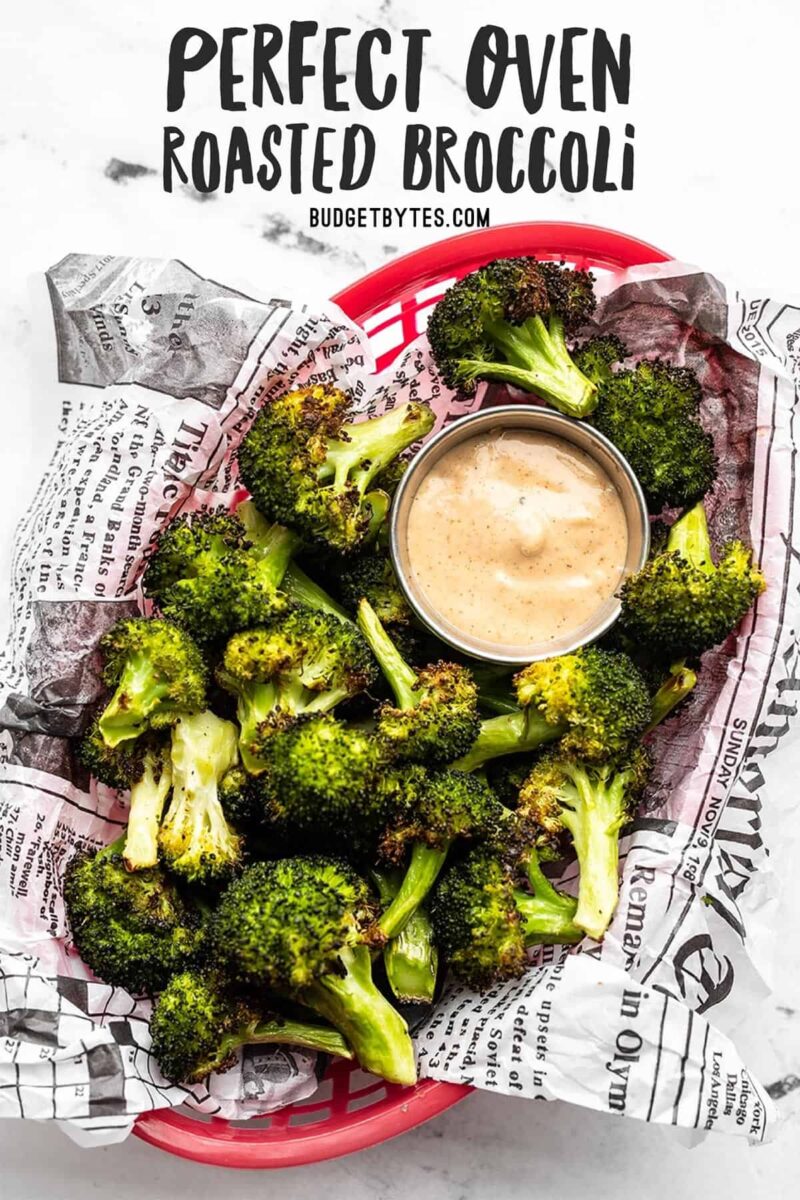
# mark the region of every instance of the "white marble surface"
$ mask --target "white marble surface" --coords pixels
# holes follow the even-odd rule
[[[37,380],[51,364],[32,361],[28,279],[70,250],[175,256],[229,283],[253,281],[275,294],[330,294],[360,273],[432,238],[423,230],[362,231],[337,237],[305,228],[311,199],[248,189],[202,202],[187,192],[164,195],[158,175],[168,39],[184,23],[208,28],[301,16],[325,20],[326,6],[183,0],[155,3],[40,0],[4,11],[0,79],[2,134],[0,316],[5,416],[0,451],[3,527],[0,576],[7,576],[10,535],[50,452],[53,428]],[[544,8],[519,2],[424,4],[419,0],[345,0],[336,7],[336,24],[430,27],[433,31],[420,120],[491,130],[522,118],[510,99],[491,114],[472,112],[461,87],[465,50],[475,29],[489,19],[535,37],[569,23],[627,30],[633,37],[633,89],[626,118],[636,125],[637,183],[631,194],[488,197],[494,221],[565,219],[605,224],[641,236],[685,260],[780,292],[800,292],[796,229],[800,215],[793,119],[800,9],[794,0],[675,0],[659,7],[630,0],[598,0]],[[747,1197],[796,1190],[800,1177],[796,1124],[774,1145],[753,1152],[739,1144],[707,1142],[689,1152],[671,1133],[566,1109],[480,1095],[405,1138],[337,1163],[268,1176],[241,1175],[235,1185],[243,1197],[275,1187],[291,1198],[323,1186],[332,1196],[480,1198],[492,1191],[510,1199],[534,1194],[661,1197],[694,1189],[707,1196]],[[113,1189],[116,1197],[187,1197],[230,1181],[135,1142],[92,1154],[76,1150],[53,1127],[8,1124],[0,1128],[4,1192],[11,1200],[83,1197]],[[746,1033],[750,1061],[767,1085],[800,1070],[800,1042],[792,1010],[800,1006],[797,961],[787,963],[776,981],[776,997]],[[378,168],[364,203],[397,201],[397,132],[406,115],[394,108],[374,120],[380,147]],[[198,84],[178,122],[186,128],[223,128],[211,87]],[[116,182],[107,171],[112,158],[150,170]],[[267,122],[263,113],[236,114],[253,130]],[[566,130],[575,120],[551,110],[541,115]],[[321,116],[313,98],[301,115],[312,124]],[[445,202],[469,202],[465,193],[452,192]],[[299,113],[286,111],[277,120],[298,119]]]

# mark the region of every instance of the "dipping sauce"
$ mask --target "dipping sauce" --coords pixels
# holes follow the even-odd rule
[[[410,507],[406,535],[409,570],[427,605],[456,630],[474,639],[504,647],[522,647],[545,643],[578,629],[616,592],[622,576],[628,545],[627,521],[619,493],[602,467],[588,454],[564,439],[532,430],[498,428],[457,443],[434,463],[421,481]]]

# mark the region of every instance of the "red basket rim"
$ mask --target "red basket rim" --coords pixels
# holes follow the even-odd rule
[[[321,1122],[292,1128],[288,1137],[286,1125],[273,1129],[238,1127],[217,1118],[205,1123],[172,1109],[159,1109],[137,1117],[133,1133],[150,1144],[184,1158],[209,1165],[240,1168],[273,1168],[310,1164],[361,1150],[400,1134],[447,1110],[471,1092],[470,1086],[425,1079],[412,1088],[396,1089],[376,1104],[348,1114],[346,1123]],[[562,222],[522,222],[473,231],[436,242],[393,260],[340,291],[332,298],[353,321],[361,323],[396,300],[426,286],[434,278],[443,279],[492,258],[529,254],[562,256],[582,266],[602,266],[615,269],[670,260],[670,256],[656,247],[621,232],[597,226]]]

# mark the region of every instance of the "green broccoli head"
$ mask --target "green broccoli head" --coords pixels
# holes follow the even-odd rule
[[[390,557],[377,549],[347,559],[339,575],[339,588],[343,600],[353,611],[357,610],[360,600],[364,597],[368,600],[381,623],[386,626],[407,625],[412,617],[411,609],[399,584]]]
[[[656,360],[640,362],[633,370],[622,370],[608,376],[599,388],[599,401],[592,418],[596,428],[613,442],[629,462],[640,482],[652,512],[659,513],[664,507],[677,508],[694,504],[713,486],[717,470],[713,438],[701,425],[698,416],[702,394],[699,382],[693,371]]]
[[[518,885],[515,872],[488,846],[476,846],[444,873],[435,891],[430,908],[435,937],[455,976],[469,987],[482,992],[494,984],[520,976],[527,967],[527,948],[536,944],[570,944],[579,941],[583,932],[574,924],[575,900],[557,891],[542,873],[534,849],[527,856],[528,891]]]
[[[262,522],[257,541],[248,533],[239,515],[223,511],[179,515],[162,532],[142,578],[144,590],[165,617],[187,629],[199,643],[214,642],[234,631],[267,621],[287,610],[290,602],[279,587],[298,539],[286,529]]]
[[[184,971],[172,977],[156,1001],[150,1023],[152,1050],[165,1077],[178,1082],[193,1083],[200,1081],[213,1071],[223,1071],[234,1063],[237,1049],[244,1044],[281,1043],[304,1046],[349,1058],[352,1054],[341,1036],[331,1028],[310,1022],[288,1019],[233,991],[219,971],[205,969]]]
[[[237,731],[233,724],[207,711],[182,718],[173,726],[171,755],[173,778],[172,797],[158,834],[161,854],[170,871],[190,883],[213,884],[226,880],[239,865],[242,857],[242,839],[227,822],[219,796],[220,781],[237,760]]]
[[[651,558],[640,572],[626,580],[621,590],[622,611],[619,625],[623,634],[660,662],[669,662],[699,655],[723,641],[737,627],[766,585],[762,574],[752,561],[752,551],[739,540],[729,542],[721,549],[716,566],[713,559],[705,511],[702,504],[698,504],[672,525],[665,550]]]
[[[261,777],[267,820],[279,836],[357,857],[373,857],[378,838],[386,823],[388,807],[387,790],[378,786],[385,759],[376,740],[369,732],[349,726],[329,715],[311,715],[299,719],[290,727],[271,736],[265,746],[266,771]]]
[[[588,272],[570,269],[555,263],[538,262],[532,257],[497,260],[470,273],[454,284],[435,306],[427,329],[432,355],[446,385],[467,395],[474,393],[478,380],[497,380],[538,394],[563,412],[580,418],[592,410],[596,401],[596,387],[575,365],[565,340],[590,319],[595,306],[592,276]]]
[[[255,774],[263,769],[265,743],[275,730],[284,729],[294,718],[311,713],[325,713],[346,699],[368,688],[377,679],[377,670],[368,646],[354,624],[322,611],[298,609],[267,628],[256,628],[236,634],[228,643],[217,676],[218,682],[237,697],[237,715],[241,730],[240,748],[244,765]]]
[[[622,340],[615,335],[599,335],[590,339],[575,349],[573,353],[574,360],[581,371],[594,383],[598,385],[605,384],[614,374],[612,368],[628,356],[628,349]]]
[[[350,398],[345,393],[324,384],[295,390],[262,407],[239,447],[238,460],[242,479],[260,510],[272,519],[296,526],[309,541],[342,552],[352,551],[377,529],[388,509],[388,495],[370,488],[374,481],[406,448],[430,431],[435,420],[429,407],[413,402],[401,405],[380,417],[353,424]]]
[[[391,1082],[410,1084],[416,1080],[414,1052],[405,1021],[381,994],[373,982],[370,946],[376,910],[374,896],[366,883],[345,861],[308,855],[252,865],[225,892],[215,915],[213,941],[216,955],[230,975],[243,983],[266,986],[318,1012],[342,1034],[363,1066]]]
[[[384,703],[378,709],[377,739],[397,762],[422,762],[432,765],[450,762],[466,752],[477,737],[480,727],[477,688],[468,669],[456,663],[444,661],[415,670],[402,657],[367,600],[362,598],[358,611],[358,623],[395,695],[396,704]]]
[[[410,785],[399,788],[395,794],[399,799],[390,815],[388,827],[381,841],[380,850],[382,858],[398,863],[412,844],[417,843],[435,849],[447,849],[455,839],[484,839],[491,836],[503,819],[504,809],[493,792],[479,776],[458,771],[445,769],[429,772],[414,766],[401,769],[394,774],[410,778]]]
[[[650,697],[644,679],[627,654],[589,647],[569,654],[531,664],[515,677],[517,697],[521,707],[536,709],[549,725],[561,731],[561,749],[593,761],[601,761],[625,751],[641,734],[649,723],[651,712]]]
[[[64,899],[74,943],[85,963],[96,975],[110,985],[122,987],[135,994],[157,992],[165,985],[170,976],[196,960],[203,949],[205,930],[200,914],[160,869],[155,867],[131,873],[123,862],[121,839],[100,853],[79,853],[70,860],[64,878]]]
[[[576,761],[556,750],[543,756],[533,768],[520,793],[518,811],[540,829],[538,841],[542,847],[560,847],[567,838],[574,847],[580,867],[578,906],[574,918],[575,924],[596,940],[601,940],[613,916],[619,892],[618,867],[620,830],[632,819],[649,775],[650,761],[645,748],[638,746],[622,760],[597,764]]]
[[[114,748],[124,741],[136,738],[149,729],[170,727],[183,714],[202,708],[206,700],[207,669],[198,648],[187,634],[173,623],[161,619],[125,618],[118,621],[101,638],[99,648],[104,659],[103,680],[115,692],[99,718],[99,731],[107,745]]]

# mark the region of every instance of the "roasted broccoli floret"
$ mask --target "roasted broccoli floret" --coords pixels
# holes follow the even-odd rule
[[[263,797],[254,777],[241,766],[237,765],[229,769],[222,778],[219,784],[218,795],[226,820],[239,832],[246,834],[260,830],[265,820]]]
[[[343,861],[306,856],[250,865],[224,893],[214,917],[213,947],[223,967],[239,984],[262,987],[295,1000],[321,1015],[339,1030],[364,1068],[396,1083],[412,1084],[416,1078],[414,1051],[405,1022],[378,990],[373,981],[369,938],[376,912],[375,900],[367,884]]]
[[[172,776],[168,737],[163,733],[146,733],[134,740],[125,741],[112,748],[105,743],[96,718],[79,745],[78,756],[85,767],[100,781],[117,790],[130,789],[129,814],[123,852],[124,864],[132,871],[155,866],[158,860],[158,830],[164,806],[172,784]]]
[[[358,611],[358,623],[395,695],[395,705],[384,703],[378,709],[376,737],[397,762],[423,762],[432,765],[451,761],[467,751],[478,735],[480,724],[477,703],[477,690],[468,669],[456,663],[444,661],[415,670],[405,662],[366,599],[361,599]]]
[[[698,417],[702,394],[695,372],[656,360],[640,362],[633,370],[622,370],[609,375],[599,386],[597,407],[592,418],[595,427],[613,442],[629,462],[640,482],[652,512],[658,513],[664,508],[684,507],[695,503],[713,486],[717,469],[712,436],[701,425]]]
[[[212,884],[225,880],[240,863],[242,852],[242,839],[228,824],[219,797],[220,782],[237,760],[237,731],[233,724],[206,712],[183,717],[173,726],[171,754],[173,778],[172,797],[159,832],[159,845],[162,856],[170,871],[191,883]]]
[[[581,371],[594,383],[598,385],[606,383],[613,375],[613,366],[626,358],[628,354],[627,346],[615,335],[597,335],[573,350],[574,361]]]
[[[382,787],[392,794],[389,821],[379,845],[380,857],[397,864],[407,859],[403,877],[390,905],[381,915],[378,925],[382,934],[389,938],[396,936],[426,897],[436,880],[454,841],[461,840],[484,839],[494,835],[503,821],[504,809],[486,783],[479,777],[454,770],[441,770],[430,773],[419,767],[412,766],[383,776]]]
[[[671,527],[665,550],[648,561],[640,572],[626,580],[621,590],[622,609],[619,627],[630,640],[659,660],[669,662],[699,655],[723,641],[736,628],[765,586],[764,576],[752,561],[752,551],[740,541],[734,540],[722,547],[716,566],[713,559],[705,509],[699,503]]]
[[[122,838],[98,853],[79,853],[70,860],[64,877],[64,899],[74,943],[85,963],[96,975],[110,985],[122,987],[135,994],[157,992],[165,985],[170,976],[195,961],[203,948],[205,932],[201,914],[159,868],[153,867],[132,873],[127,870],[122,856],[123,842]]]
[[[114,694],[99,718],[99,731],[109,748],[136,737],[148,730],[171,726],[182,714],[202,709],[206,700],[207,669],[199,650],[187,634],[171,622],[141,618],[122,618],[100,638],[99,648],[104,659],[103,679],[107,686],[115,688]]]
[[[544,756],[534,767],[520,792],[517,810],[540,829],[539,846],[554,848],[562,846],[565,835],[574,847],[580,868],[578,906],[574,916],[574,923],[596,941],[601,940],[612,919],[619,893],[618,867],[620,830],[631,820],[648,777],[650,762],[644,747],[638,746],[623,761],[594,764],[574,760],[556,750]]]
[[[365,641],[354,624],[320,611],[298,609],[266,628],[257,628],[235,634],[228,643],[216,677],[221,686],[236,696],[242,762],[254,774],[264,769],[264,744],[272,734],[303,714],[328,712],[342,701],[369,687],[377,676],[374,660]]]
[[[432,924],[425,905],[420,905],[406,922],[399,934],[389,940],[383,948],[383,961],[387,979],[393,993],[401,1004],[431,1004],[434,998],[438,971],[438,951],[434,940]],[[389,908],[403,882],[403,871],[398,869],[372,868],[371,875],[377,889],[382,908]]]
[[[645,729],[651,717],[651,702],[645,682],[629,656],[624,653],[588,647],[569,654],[531,664],[516,676],[514,681],[520,709],[514,713],[503,714],[483,721],[479,735],[470,751],[454,764],[459,770],[472,771],[496,757],[535,750],[560,737],[563,749],[594,761],[601,761],[626,749]]]
[[[297,527],[305,538],[338,551],[354,551],[385,518],[389,502],[386,492],[370,489],[376,477],[405,449],[430,431],[435,420],[428,406],[412,402],[400,405],[382,416],[353,424],[350,398],[344,392],[324,384],[295,390],[262,407],[240,445],[237,457],[242,479],[260,509],[267,517]]]
[[[253,505],[243,505],[236,514],[223,511],[196,513],[177,517],[162,532],[143,576],[143,589],[164,616],[187,629],[199,643],[213,642],[235,631],[265,622],[288,609],[289,600],[279,588],[289,560],[298,542],[296,536],[280,525],[269,526],[253,509],[253,518],[247,531],[240,515]]]
[[[365,597],[372,607],[378,620],[385,626],[407,625],[411,619],[412,613],[404,594],[398,582],[391,560],[388,555],[378,550],[372,550],[346,560],[339,576],[339,590],[345,602],[353,611],[357,610],[360,600]]]
[[[279,1043],[297,1045],[351,1059],[352,1053],[340,1034],[330,1026],[287,1018],[234,992],[217,971],[200,969],[180,972],[171,979],[156,1001],[150,1021],[151,1048],[165,1077],[176,1082],[196,1083],[213,1071],[222,1071],[233,1065],[238,1048],[247,1044]]]
[[[597,388],[580,370],[572,359],[566,340],[590,319],[596,305],[591,274],[529,257],[497,260],[469,274],[453,285],[435,306],[428,325],[428,337],[433,357],[446,386],[462,393],[473,394],[478,380],[496,380],[537,394],[563,412],[574,417],[585,417],[595,406]]]
[[[521,887],[516,871],[488,845],[471,848],[463,860],[449,867],[442,877],[434,894],[430,908],[435,937],[455,976],[474,990],[482,991],[498,982],[520,976],[527,966],[526,948],[536,944],[571,944],[581,940],[583,933],[573,920],[577,902],[571,897],[556,890],[542,872],[535,850],[529,849],[525,857],[524,870],[531,891]]]
[[[372,859],[380,836],[387,823],[390,799],[385,788],[379,786],[384,760],[379,745],[369,732],[348,725],[329,715],[312,715],[301,718],[286,730],[276,732],[265,744],[266,772],[259,777],[267,823],[280,837],[354,857]]]

